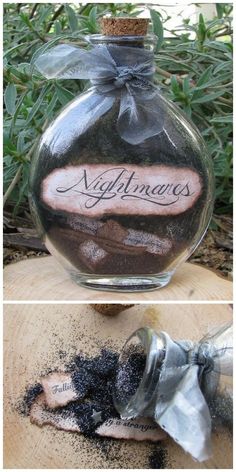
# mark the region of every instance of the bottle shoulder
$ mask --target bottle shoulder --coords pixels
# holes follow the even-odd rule
[[[58,148],[64,148],[67,143],[74,138],[83,134],[105,114],[111,109],[115,101],[114,97],[106,96],[102,96],[95,91],[93,87],[77,97],[62,109],[43,134],[40,145],[49,145]]]
[[[200,133],[194,124],[183,112],[177,105],[168,100],[159,92],[153,94],[152,100],[149,96],[145,101],[145,93],[141,98],[138,94],[136,99],[138,106],[135,111],[135,99],[131,110],[124,110],[126,117],[125,121],[128,122],[129,114],[138,111],[137,116],[137,130],[142,124],[143,120],[148,119],[146,116],[150,110],[155,111],[154,115],[160,122],[160,131],[159,135],[154,136],[135,146],[127,143],[119,136],[118,123],[121,108],[121,104],[119,95],[107,94],[99,94],[94,87],[93,87],[76,97],[63,109],[49,126],[42,136],[39,148],[45,146],[50,149],[52,155],[67,153],[72,146],[81,141],[91,142],[94,146],[99,140],[99,150],[101,146],[102,135],[103,140],[106,144],[106,148],[115,143],[130,150],[139,149],[143,152],[154,148],[158,149],[161,153],[179,155],[188,153],[187,149],[191,149],[191,153],[208,157],[208,153],[203,139]]]

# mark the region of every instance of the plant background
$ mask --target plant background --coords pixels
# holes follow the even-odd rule
[[[45,248],[37,240],[30,217],[27,198],[29,173],[31,159],[41,134],[60,109],[78,94],[83,92],[85,81],[67,80],[55,80],[47,81],[33,68],[35,58],[46,49],[60,42],[80,42],[83,34],[99,32],[99,18],[108,12],[114,15],[137,15],[145,11],[150,14],[150,29],[156,33],[159,39],[155,53],[156,63],[156,73],[155,80],[166,97],[176,102],[192,119],[201,131],[213,160],[216,180],[216,200],[214,213],[208,238],[216,256],[222,255],[220,262],[212,262],[212,255],[208,258],[209,244],[199,257],[200,261],[221,269],[225,273],[231,272],[232,228],[231,220],[232,208],[232,23],[232,3],[215,3],[216,16],[208,22],[201,13],[196,24],[190,23],[190,18],[180,18],[175,30],[169,30],[167,25],[169,17],[162,7],[131,3],[80,4],[4,3],[4,10],[4,191],[6,263],[14,259],[14,250],[27,251],[31,248],[34,256]],[[28,247],[25,241],[24,234],[28,235]]]

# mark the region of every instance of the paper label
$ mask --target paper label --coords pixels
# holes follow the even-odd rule
[[[132,420],[124,420],[116,418],[110,418],[102,424],[96,429],[96,433],[100,436],[105,437],[110,437],[120,439],[143,441],[148,440],[155,441],[159,441],[167,438],[165,431],[160,428],[155,422],[147,418],[139,418]],[[63,415],[58,408],[54,410],[49,411],[47,402],[44,394],[40,394],[33,403],[30,410],[30,418],[31,422],[40,426],[41,427],[48,424],[62,430],[80,433],[80,428],[78,424],[77,419],[73,411],[67,413],[67,415]]]
[[[111,418],[101,425],[96,431],[98,435],[116,438],[127,439],[134,439],[138,441],[148,440],[157,441],[161,440],[166,438],[166,434],[153,420],[146,418],[139,418],[131,420],[127,420],[114,418]]]
[[[56,408],[65,405],[71,401],[75,400],[77,398],[77,394],[73,387],[71,375],[67,373],[59,372],[54,372],[45,377],[41,378],[41,383],[43,387],[47,403],[50,408]]]
[[[202,188],[201,178],[196,171],[186,167],[176,167],[164,165],[145,166],[127,165],[115,166],[108,164],[87,164],[89,165],[69,166],[65,168],[56,169],[45,178],[42,183],[42,199],[47,205],[55,210],[61,210],[91,217],[100,217],[107,214],[144,215],[176,215],[184,212],[193,206],[201,194]]]

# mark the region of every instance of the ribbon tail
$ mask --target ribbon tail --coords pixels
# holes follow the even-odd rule
[[[139,144],[149,138],[159,134],[163,131],[164,125],[164,111],[159,100],[158,101],[159,94],[152,91],[142,92],[139,87],[128,86],[126,83],[126,91],[122,92],[120,103],[120,109],[117,124],[117,128],[120,135],[127,142],[134,145]]]
[[[207,404],[199,386],[198,375],[199,366],[193,365],[188,367],[186,372],[178,385],[175,393],[160,415],[155,418],[158,423],[184,450],[192,455],[192,457],[201,462],[207,460],[211,455],[211,419],[209,410]]]
[[[104,78],[108,79],[114,77],[116,73],[116,66],[106,47],[105,46],[95,47],[91,50],[87,50],[65,44],[61,44],[40,55],[35,62],[37,69],[48,79],[54,78],[65,79],[93,79]]]

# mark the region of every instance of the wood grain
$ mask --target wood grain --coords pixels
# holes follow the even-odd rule
[[[159,290],[141,293],[122,293],[99,291],[83,288],[72,281],[67,273],[55,259],[52,255],[46,257],[30,259],[7,266],[4,271],[4,300],[47,300],[98,301],[123,301],[121,302],[134,301],[188,300],[193,301],[197,300],[208,301],[220,300],[224,301],[228,301],[232,300],[232,282],[220,277],[214,272],[199,265],[188,263],[183,264],[177,271],[169,285]]]
[[[94,441],[89,440],[78,434],[58,431],[49,426],[41,428],[31,424],[28,418],[20,416],[16,410],[16,405],[23,394],[26,385],[34,383],[48,367],[58,368],[69,360],[76,353],[80,351],[93,356],[107,343],[115,349],[119,350],[129,335],[137,328],[146,325],[165,330],[177,339],[190,338],[197,341],[209,330],[232,320],[231,308],[227,304],[219,305],[141,305],[133,307],[114,317],[99,315],[90,305],[31,304],[5,305],[4,316],[4,468],[86,468],[149,468],[149,455],[154,451],[154,446],[147,443],[137,443],[133,441],[108,441],[106,451],[102,452]],[[166,468],[189,469],[197,469],[216,468],[223,469],[232,467],[232,443],[230,435],[225,430],[213,435],[213,459],[200,464],[194,461],[186,454],[170,439],[164,442],[167,453]]]

